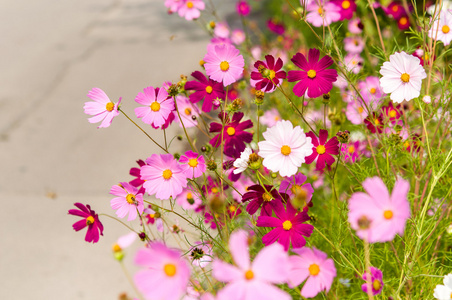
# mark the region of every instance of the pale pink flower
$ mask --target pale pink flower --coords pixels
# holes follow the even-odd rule
[[[367,118],[368,114],[367,110],[360,99],[356,98],[353,98],[348,104],[345,113],[347,118],[351,123],[356,125],[361,124],[363,124],[364,120]]]
[[[185,171],[185,174],[187,178],[197,178],[203,175],[206,171],[206,165],[204,157],[194,152],[189,150],[190,151],[186,151],[180,158],[179,161],[182,165]]]
[[[136,255],[135,260],[136,264],[145,268],[137,272],[134,277],[135,284],[147,299],[158,300],[178,300],[185,293],[190,277],[190,270],[187,262],[181,258],[182,253],[176,250],[171,249],[159,242],[153,242],[148,248],[140,249]]]
[[[369,107],[373,110],[377,109],[378,106],[382,103],[382,99],[384,95],[379,83],[379,78],[375,76],[369,76],[363,81],[358,81],[358,89]]]
[[[442,11],[439,16],[439,19],[434,21],[434,22],[431,29],[428,34],[431,39],[442,41],[444,45],[445,46],[449,45],[452,40],[452,13],[449,11]]]
[[[183,4],[183,0],[165,0],[165,1],[164,5],[168,8],[169,12],[168,10],[169,13],[173,13],[179,10],[179,7]]]
[[[128,248],[129,247],[134,243],[138,236],[137,233],[133,232],[128,233],[128,234],[120,236],[117,240],[116,245],[122,249]]]
[[[299,255],[289,256],[289,260],[291,264],[291,269],[289,277],[289,287],[296,287],[306,280],[305,284],[301,290],[301,296],[308,298],[312,298],[322,291],[328,292],[331,287],[333,280],[336,276],[336,270],[333,259],[327,257],[327,254],[314,247],[311,249],[305,247],[303,248],[293,249],[292,251]]]
[[[306,17],[306,21],[310,23],[316,27],[320,27],[329,25],[334,22],[339,21],[341,17],[340,8],[334,4],[329,2],[321,1],[311,1],[307,6],[308,13]],[[320,2],[320,6],[319,3]]]
[[[305,160],[306,157],[312,154],[313,145],[310,137],[308,137],[298,125],[294,128],[291,122],[286,120],[282,120],[277,122],[275,126],[267,129],[263,134],[265,141],[258,142],[259,150],[258,155],[262,157],[264,166],[274,172],[279,172],[281,176],[290,176],[297,173],[298,169]]]
[[[187,181],[185,171],[179,163],[174,158],[172,154],[154,154],[146,160],[147,165],[141,166],[141,179],[145,181],[143,186],[149,195],[155,195],[156,198],[163,200],[173,197],[174,198],[181,193],[183,189],[187,186]]]
[[[139,193],[137,188],[133,186],[126,182],[121,182],[120,185],[113,185],[109,193],[116,196],[119,196],[111,200],[111,205],[112,209],[116,210],[116,215],[120,218],[124,218],[127,214],[129,215],[128,220],[129,221],[136,219],[138,212],[141,216],[144,210],[143,198],[143,194]]]
[[[410,217],[410,206],[407,197],[410,188],[409,182],[403,179],[398,179],[395,184],[391,195],[390,196],[387,188],[382,180],[378,177],[372,177],[365,180],[362,185],[367,193],[359,192],[354,193],[349,200],[349,212],[348,217],[352,228],[356,230],[359,237],[366,240],[371,243],[392,241],[396,234],[403,235],[407,219]]]
[[[411,100],[411,99],[419,97],[423,79],[427,77],[425,70],[420,63],[420,59],[412,55],[409,55],[403,51],[394,54],[389,57],[390,62],[384,62],[384,63],[380,70],[380,74],[383,76],[380,80],[380,85],[384,93],[391,94],[390,98],[393,102],[398,103]]]
[[[353,18],[355,19],[351,19],[348,24],[348,29],[351,33],[355,34],[359,34],[362,33],[363,25],[361,22],[362,21],[358,18]]]
[[[90,115],[94,116],[87,120],[91,123],[96,123],[102,121],[102,123],[96,128],[106,128],[110,126],[112,122],[113,118],[119,115],[118,108],[122,98],[119,98],[117,103],[112,102],[105,93],[104,91],[98,88],[94,88],[86,95],[95,102],[86,102],[84,106],[84,113]]]
[[[135,113],[137,118],[141,118],[144,123],[152,125],[156,127],[163,125],[170,115],[175,108],[173,99],[169,97],[167,91],[163,88],[155,88],[151,86],[146,88],[136,96],[135,101],[140,104],[146,106],[135,108]]]
[[[198,195],[197,193],[187,188],[183,190],[183,192],[176,197],[176,203],[186,210],[195,210],[200,206],[202,205],[202,200]]]
[[[224,22],[219,22],[215,24],[214,34],[215,36],[221,38],[229,38],[230,32],[230,30],[228,24]]]
[[[360,57],[359,53],[349,53],[344,57],[344,61],[343,65],[346,69],[347,70],[356,74],[358,74],[362,68],[363,63],[364,61],[362,57]]]
[[[218,82],[222,82],[224,86],[226,86],[235,82],[241,78],[243,73],[244,67],[244,59],[242,55],[240,55],[240,51],[233,46],[226,44],[221,45],[217,45],[213,47],[208,47],[208,51],[204,58],[205,63],[204,65],[207,75],[213,80]]]
[[[180,124],[178,125],[182,128],[183,127],[181,122],[180,121],[181,118],[182,119],[183,125],[187,128],[194,127],[198,125],[197,119],[199,116],[199,110],[196,104],[190,102],[188,98],[182,95],[177,95],[176,100],[177,106],[180,116],[180,120],[178,115],[177,116],[177,111],[174,111],[176,122]]]
[[[275,108],[271,108],[273,109],[266,110],[263,115],[259,119],[260,122],[268,127],[273,127],[277,122],[281,120],[281,117],[277,109]]]
[[[198,19],[201,15],[200,11],[204,10],[205,8],[205,3],[201,0],[182,0],[182,2],[178,9],[178,13],[180,17],[184,17],[185,19],[190,21],[191,20]]]
[[[243,30],[239,29],[236,29],[232,31],[231,36],[231,40],[234,44],[239,45],[241,44],[245,41],[246,37],[246,36]]]
[[[217,300],[257,300],[272,300],[276,299],[281,300],[292,300],[291,296],[273,285],[274,284],[281,284],[286,282],[290,268],[288,256],[281,245],[276,243],[262,249],[251,264],[250,259],[248,241],[248,236],[245,231],[240,230],[231,234],[229,242],[229,248],[233,259],[236,265],[231,265],[220,260],[214,260],[213,265],[213,275],[217,280],[228,283],[217,295]]]
[[[344,39],[344,50],[350,53],[354,54],[358,54],[362,52],[364,48],[364,40],[360,37],[356,36],[354,37],[348,37]]]

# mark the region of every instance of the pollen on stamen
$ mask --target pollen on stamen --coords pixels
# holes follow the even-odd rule
[[[128,194],[126,197],[126,199],[127,203],[132,204],[136,203],[135,202],[135,195],[131,194]]]
[[[236,132],[234,127],[228,127],[226,131],[229,136],[231,136],[235,134],[235,132]]]
[[[309,271],[310,275],[315,276],[319,274],[320,270],[319,266],[316,264],[311,264],[309,267]]]
[[[291,221],[287,220],[283,222],[283,229],[287,231],[291,229],[292,227],[293,226]]]
[[[444,25],[441,30],[443,30],[441,31],[445,34],[449,33],[450,29],[451,28],[447,25]]]
[[[109,112],[113,111],[115,104],[112,102],[110,102],[106,104],[106,110]]]
[[[198,164],[198,160],[196,158],[193,158],[189,159],[188,165],[193,168],[195,168]]]
[[[214,89],[210,86],[207,86],[205,89],[205,91],[209,94],[211,94],[213,90]]]
[[[88,216],[86,219],[86,223],[88,226],[94,223],[95,221],[94,217],[92,216]]]
[[[222,71],[226,71],[229,70],[229,63],[226,61],[222,61],[220,64],[220,68]]]
[[[284,156],[288,156],[291,152],[291,148],[287,145],[283,145],[281,148],[281,154],[286,155]]]
[[[164,272],[167,276],[172,277],[175,275],[177,270],[176,271],[176,266],[173,264],[166,264],[164,267]]]
[[[245,272],[245,279],[250,280],[254,278],[254,274],[252,270],[249,270]]]
[[[401,80],[405,83],[409,82],[410,80],[410,75],[406,73],[403,73],[400,78],[401,78]]]
[[[349,1],[346,0],[342,2],[342,7],[343,9],[347,9],[350,8],[351,4]]]
[[[151,110],[155,112],[159,111],[160,109],[160,103],[156,101],[154,101],[150,106]]]
[[[393,217],[393,212],[390,210],[385,210],[384,213],[384,218],[388,220],[392,219]]]
[[[168,169],[167,169],[163,171],[162,176],[165,180],[167,180],[171,178],[172,176],[172,171]]]
[[[326,151],[326,149],[324,145],[320,145],[316,147],[316,150],[319,155],[320,153],[320,155],[325,153]]]
[[[191,115],[192,112],[190,108],[186,108],[184,111],[187,116]]]
[[[307,73],[307,76],[312,79],[316,77],[316,71],[311,69],[311,71],[310,69]],[[319,9],[320,11],[320,8]]]

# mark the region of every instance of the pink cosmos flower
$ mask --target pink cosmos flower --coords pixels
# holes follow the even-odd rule
[[[201,176],[205,173],[206,169],[206,164],[203,156],[193,152],[194,151],[188,151],[184,153],[186,154],[180,156],[179,163],[183,164],[183,168],[185,169],[185,174],[187,178],[197,178]]]
[[[330,2],[323,1],[311,1],[306,8],[308,12],[306,16],[306,21],[310,23],[316,27],[320,27],[329,25],[334,22],[339,21],[341,18],[340,8],[336,5]],[[320,2],[320,6],[319,3]]]
[[[172,14],[173,13],[178,11],[180,7],[183,3],[183,0],[165,0],[164,6],[165,5],[168,9],[168,13]]]
[[[183,209],[188,210],[194,210],[198,209],[201,204],[202,206],[202,199],[199,197],[197,193],[189,189],[184,189],[182,193],[177,196],[176,199],[177,204],[181,206]]]
[[[347,144],[342,144],[341,149],[341,151],[343,155],[344,162],[355,163],[363,153],[366,147],[366,143],[365,143],[358,141],[354,141],[356,142],[351,142]]]
[[[221,38],[225,39],[229,37],[230,33],[230,30],[228,24],[224,22],[219,22],[215,25],[214,32],[215,37]]]
[[[94,88],[86,95],[95,102],[86,102],[84,106],[84,113],[90,115],[94,116],[87,120],[91,123],[96,123],[102,121],[102,123],[96,128],[106,128],[110,126],[112,122],[113,118],[119,115],[118,108],[122,98],[120,98],[116,104],[110,100],[103,90],[98,88]]]
[[[251,85],[257,89],[255,90],[261,90],[267,93],[273,92],[282,82],[282,80],[286,78],[286,72],[282,70],[283,64],[281,58],[278,58],[275,63],[275,58],[270,55],[266,55],[265,58],[266,62],[260,61],[255,62],[253,71],[251,73],[251,77],[250,81]]]
[[[205,3],[201,0],[182,0],[182,2],[178,9],[178,13],[180,17],[184,17],[187,21],[193,20],[199,18],[201,14],[200,11],[201,11],[205,9]]]
[[[85,237],[85,241],[90,242],[97,243],[101,234],[103,237],[103,226],[94,210],[91,210],[90,205],[84,205],[80,203],[73,203],[79,209],[72,209],[68,211],[68,214],[78,216],[83,218],[83,219],[73,224],[74,231],[79,231],[84,228],[88,226],[88,229]]]
[[[320,50],[311,48],[308,55],[308,61],[303,54],[299,53],[292,57],[291,61],[302,70],[300,71],[294,70],[288,72],[288,81],[291,82],[300,81],[294,86],[293,91],[298,97],[302,97],[307,90],[307,95],[311,98],[315,98],[328,93],[333,88],[332,83],[336,81],[338,76],[336,70],[327,68],[333,64],[332,58],[328,56],[324,56],[319,62]]]
[[[146,219],[146,223],[149,224],[155,224],[157,229],[159,232],[163,232],[163,222],[160,213],[153,210],[150,205],[144,211]]]
[[[193,265],[198,266],[201,268],[204,268],[211,263],[213,259],[212,256],[213,256],[212,245],[208,243],[198,242],[194,243],[196,244],[190,249],[190,255],[192,262]]]
[[[281,117],[277,109],[275,108],[271,108],[273,109],[266,110],[263,115],[263,116],[260,117],[259,120],[262,124],[268,126],[266,127],[271,127],[275,126],[277,122],[281,120]]]
[[[213,265],[213,276],[220,281],[230,283],[217,293],[217,300],[254,300],[258,299],[263,300],[292,300],[290,295],[274,286],[273,284],[281,284],[286,282],[290,266],[288,262],[288,255],[278,243],[264,248],[260,251],[252,263],[250,262],[248,240],[248,236],[245,231],[240,230],[231,234],[229,242],[229,248],[233,259],[236,265],[231,265],[220,260],[214,260]]]
[[[364,27],[359,18],[355,18],[351,20],[350,20],[348,24],[348,29],[351,33],[355,34],[359,34],[363,32],[362,31]]]
[[[135,263],[140,266],[146,268],[135,273],[134,280],[137,286],[147,299],[178,300],[186,290],[190,276],[190,270],[187,262],[181,258],[182,253],[176,250],[170,249],[160,242],[153,242],[148,248],[140,249],[135,256]]]
[[[314,227],[310,224],[305,224],[303,223],[311,219],[305,211],[299,212],[295,209],[289,200],[286,205],[286,209],[284,209],[284,205],[279,201],[273,201],[273,210],[277,216],[275,217],[262,215],[258,217],[256,226],[261,227],[275,227],[270,232],[263,236],[262,242],[267,246],[277,242],[284,246],[284,250],[288,251],[291,243],[293,248],[300,248],[305,246],[306,242],[304,236],[308,237],[312,234]]]
[[[204,65],[207,75],[213,80],[218,82],[222,82],[224,86],[226,86],[235,82],[241,78],[243,73],[244,67],[244,59],[242,55],[240,55],[240,51],[233,46],[228,44],[224,44],[208,48],[208,51],[204,58],[205,63]]]
[[[311,138],[307,136],[299,126],[293,127],[291,121],[281,120],[274,126],[266,130],[263,134],[265,141],[258,142],[259,150],[260,148],[258,155],[262,157],[264,166],[274,172],[279,172],[281,176],[290,176],[297,173],[298,169],[305,160],[306,157],[312,154],[312,143]]]
[[[147,165],[141,167],[141,179],[146,181],[143,186],[149,195],[155,195],[156,198],[163,200],[168,199],[171,197],[175,198],[179,194],[181,193],[183,188],[187,187],[187,181],[184,168],[177,162],[171,154],[154,154],[146,160]]]
[[[349,212],[348,217],[352,228],[356,230],[359,237],[366,240],[371,243],[380,242],[385,242],[393,240],[396,234],[403,235],[406,222],[410,215],[410,205],[407,198],[409,190],[409,182],[403,179],[398,179],[396,182],[391,195],[390,195],[383,181],[378,177],[372,177],[365,180],[362,185],[367,193],[359,192],[354,193],[349,200]]]
[[[261,215],[267,216],[271,216],[273,208],[276,202],[286,202],[289,200],[289,196],[285,193],[281,193],[271,185],[264,185],[264,188],[260,185],[253,185],[248,187],[248,191],[242,196],[242,202],[250,201],[247,206],[246,211],[251,215],[257,212],[258,209],[261,208]]]
[[[350,20],[353,16],[353,14],[356,10],[356,4],[354,0],[333,0],[330,2],[336,5],[340,8],[340,12],[341,18],[340,16],[340,21],[347,19]]]
[[[305,183],[307,177],[301,173],[292,176],[282,181],[280,185],[279,192],[288,194],[291,198],[295,195],[304,194],[306,203],[307,204],[311,201],[314,190],[310,183]]]
[[[384,284],[382,279],[383,275],[382,271],[376,268],[371,266],[370,268],[370,272],[372,292],[373,295],[377,295],[380,294],[383,288]],[[368,287],[366,281],[361,287],[363,292],[367,293]],[[362,277],[363,280],[367,281],[369,274],[366,272]]]
[[[243,43],[245,41],[246,37],[245,33],[243,30],[239,29],[236,29],[232,31],[231,36],[231,40],[234,44],[239,45]]]
[[[244,16],[245,16],[249,15],[251,10],[250,6],[247,1],[243,0],[241,0],[237,2],[236,9],[238,14]]]
[[[396,1],[392,1],[386,9],[383,6],[384,11],[388,14],[392,16],[396,20],[401,18],[402,16],[406,15],[406,12],[403,6],[400,2]]]
[[[405,15],[403,16],[397,20],[397,24],[399,29],[402,30],[407,30],[410,26],[409,18],[408,15]]]
[[[292,250],[299,255],[290,256],[289,258],[291,265],[291,269],[289,277],[289,287],[293,288],[299,285],[306,280],[306,282],[301,290],[301,296],[308,298],[314,297],[319,293],[323,291],[328,292],[331,287],[333,280],[336,276],[336,270],[334,262],[331,258],[327,258],[327,254],[314,247],[312,249],[306,248],[296,249]]]
[[[137,213],[142,214],[144,210],[143,198],[143,194],[139,193],[137,188],[126,182],[121,182],[120,185],[113,185],[109,193],[116,196],[119,196],[111,200],[111,205],[112,209],[116,210],[116,215],[120,218],[124,218],[129,213],[128,221],[131,221],[137,218]]]
[[[135,108],[135,113],[137,118],[141,118],[144,123],[159,127],[165,124],[165,122],[169,117],[169,116],[175,108],[173,99],[169,97],[167,91],[162,88],[155,88],[151,86],[146,88],[136,96],[135,101],[140,104],[146,107],[141,107]]]
[[[182,95],[177,95],[179,96],[176,96],[177,107],[179,111],[180,117],[177,115],[177,111],[172,112],[175,114],[175,119],[177,123],[179,123],[180,127],[183,128],[182,124],[180,121],[181,118],[185,127],[188,128],[197,126],[198,122],[197,123],[197,118],[199,115],[199,111],[198,107],[194,104],[190,103],[189,98],[186,97]]]
[[[353,54],[357,54],[362,52],[364,48],[364,40],[360,37],[348,37],[344,39],[344,49],[348,52]],[[346,1],[348,0],[344,0]]]
[[[362,124],[367,117],[368,115],[367,110],[360,99],[355,97],[352,101],[347,104],[347,107],[345,113],[347,118],[351,123],[356,125],[361,124]]]
[[[311,131],[306,134],[306,136],[311,137],[312,143],[313,143],[312,154],[306,158],[306,163],[309,164],[316,160],[316,169],[321,170],[325,168],[325,166],[330,166],[334,163],[335,159],[332,155],[339,155],[339,143],[336,136],[327,141],[328,137],[328,131],[323,129],[319,130],[319,137],[315,136],[315,134]]]
[[[198,81],[188,81],[185,85],[185,90],[195,90],[195,93],[190,94],[189,98],[192,103],[196,103],[203,100],[202,111],[207,112],[211,112],[212,108],[216,109],[218,106],[213,105],[213,101],[218,98],[222,100],[225,98],[224,88],[222,83],[219,83],[207,78],[200,71],[196,71],[191,74]]]
[[[267,21],[267,26],[269,30],[279,35],[283,35],[285,31],[285,27],[284,27],[283,23],[277,22],[276,20],[272,19],[271,19]]]
[[[449,11],[442,11],[440,14],[439,19],[434,21],[431,29],[428,34],[431,39],[442,41],[444,45],[445,46],[449,45],[452,40],[452,13]]]
[[[345,68],[349,71],[355,73],[353,74],[357,74],[361,71],[363,64],[364,61],[362,57],[360,57],[359,53],[348,53],[344,58],[344,62],[343,64]]]
[[[358,88],[363,98],[371,109],[375,110],[382,102],[382,99],[384,95],[379,83],[379,78],[375,76],[369,76],[363,81],[358,81]]]

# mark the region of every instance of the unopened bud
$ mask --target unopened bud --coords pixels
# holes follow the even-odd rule
[[[255,96],[256,96],[255,99],[255,104],[260,105],[264,104],[263,103],[264,98],[265,94],[263,91],[257,90],[256,89]]]
[[[140,232],[138,236],[139,236],[139,237],[143,242],[146,238],[146,234],[144,232]]]
[[[225,202],[222,196],[218,194],[210,194],[207,200],[208,200],[208,204],[211,210],[218,213],[223,212],[224,206],[225,206]]]
[[[211,160],[207,162],[207,169],[211,171],[215,171],[217,169],[217,165],[215,161]]]
[[[326,93],[328,94],[323,94],[323,102],[324,104],[328,104],[330,101],[330,93]]]
[[[337,138],[340,143],[347,143],[349,140],[350,134],[351,133],[347,130],[343,131],[339,131],[336,135]]]

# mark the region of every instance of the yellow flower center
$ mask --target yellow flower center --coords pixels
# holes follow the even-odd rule
[[[281,148],[281,153],[286,156],[288,156],[291,152],[291,148],[289,146],[285,145],[284,144]]]
[[[269,75],[270,76],[268,76],[270,80],[273,80],[275,78],[276,74],[277,73],[273,70],[270,70]]]
[[[95,221],[94,217],[92,216],[90,216],[86,218],[86,225],[90,225],[94,223]]]
[[[396,117],[397,113],[395,110],[392,109],[390,110],[388,115],[390,115],[388,116],[392,118]]]
[[[311,70],[308,71],[307,74],[308,77],[311,78],[311,79],[316,77],[316,71],[311,69]]]
[[[122,250],[120,246],[119,245],[115,243],[112,247],[112,251],[116,253],[116,252],[120,252]]]
[[[198,165],[198,161],[197,158],[193,158],[189,159],[188,165],[193,168],[194,168]]]
[[[449,33],[450,29],[451,28],[447,25],[444,25],[442,28],[442,32],[445,34]]]
[[[319,155],[320,153],[320,155],[325,153],[326,151],[326,149],[324,145],[320,145],[316,147],[316,150]]]
[[[190,108],[186,108],[184,111],[186,115],[191,115],[191,109]]]
[[[424,56],[424,60],[427,61],[429,60],[429,55],[426,53]]]
[[[176,267],[175,265],[170,263],[171,264],[165,264],[164,269],[165,274],[169,277],[173,277],[176,273]]]
[[[358,111],[361,115],[362,114],[364,110],[363,107],[358,107]]]
[[[128,194],[126,197],[126,199],[127,203],[132,204],[136,203],[135,202],[135,195],[131,194]]]
[[[350,8],[351,4],[349,1],[346,0],[342,2],[342,7],[343,9],[347,9]]]
[[[375,94],[377,90],[375,89],[377,88],[371,88],[370,91],[371,94]]]
[[[381,283],[380,280],[376,279],[377,280],[373,281],[372,285],[374,290],[379,291],[381,287]]]
[[[410,145],[409,141],[405,141],[405,143],[403,144],[405,148],[408,148]]]
[[[189,1],[186,3],[187,8],[190,8],[188,9],[193,8],[194,5],[193,2]]]
[[[292,228],[292,224],[291,221],[287,220],[283,222],[283,229],[287,231],[291,229]]]
[[[109,112],[113,111],[115,104],[112,102],[110,102],[106,104],[106,110]]]
[[[211,190],[212,193],[218,193],[218,189],[215,187],[214,186]]]
[[[315,276],[319,274],[320,270],[319,266],[316,264],[311,264],[309,267],[309,273],[313,276]]]
[[[172,171],[168,169],[167,169],[165,170],[164,170],[162,175],[165,180],[167,180],[171,178],[172,176]]]
[[[254,274],[252,270],[249,270],[245,272],[245,279],[250,280],[254,278]]]
[[[395,12],[397,12],[399,7],[397,6],[399,5],[395,5],[392,7],[392,11]]]
[[[267,192],[263,194],[262,197],[265,202],[269,202],[272,201],[273,198],[271,194]]]
[[[375,125],[379,125],[380,123],[381,122],[377,119],[375,119],[375,123],[374,121]]]
[[[402,25],[406,25],[408,23],[408,19],[406,17],[402,17],[399,21],[399,24]]]
[[[154,101],[150,106],[151,110],[155,112],[159,111],[160,109],[160,103],[156,101]]]
[[[220,64],[220,69],[223,71],[227,71],[229,68],[229,63],[226,61],[222,61]]]
[[[207,86],[205,89],[205,91],[209,94],[211,94],[213,90],[214,89],[210,86]]]
[[[393,217],[393,212],[391,210],[388,210],[384,211],[384,218],[388,220],[392,219]]]
[[[406,83],[407,81],[408,83],[410,79],[410,75],[406,73],[403,73],[400,78],[401,78],[402,81]]]
[[[323,11],[321,7],[319,7],[318,10],[319,15],[322,15],[323,13]]]
[[[230,136],[234,135],[236,131],[235,132],[235,128],[231,127],[228,127],[227,130],[227,134]]]
[[[233,205],[232,204],[229,208],[230,212],[232,212],[232,213],[236,211],[236,207]]]
[[[352,154],[355,152],[355,147],[354,146],[350,146],[348,149],[348,151],[351,155]]]
[[[291,192],[296,195],[298,194],[305,193],[306,193],[305,189],[300,186],[301,185],[295,184],[291,186]]]

